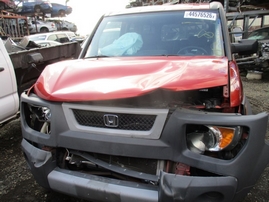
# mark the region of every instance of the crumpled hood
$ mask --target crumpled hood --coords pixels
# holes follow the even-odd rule
[[[228,62],[227,58],[213,57],[177,57],[179,56],[163,57],[141,57],[111,58],[83,59],[59,62],[46,67],[35,84],[34,89],[38,96],[44,99],[54,101],[80,101],[103,100],[125,98],[138,96],[155,90],[160,88],[174,91],[178,91],[199,89],[225,85],[228,83]]]

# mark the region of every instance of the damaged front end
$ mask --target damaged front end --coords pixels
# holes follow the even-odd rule
[[[225,33],[220,27],[226,25],[223,10],[220,18],[217,10],[208,11],[200,4],[197,12],[170,10],[151,12],[146,10],[128,14],[113,14],[103,20],[92,39],[87,42],[89,46],[81,54],[82,59],[63,62],[48,66],[43,72],[31,90],[21,95],[22,132],[23,136],[22,146],[26,159],[37,182],[45,187],[92,201],[126,201],[131,202],[144,201],[186,201],[199,202],[203,201],[234,202],[244,197],[254,185],[268,163],[269,146],[265,139],[268,114],[264,112],[253,116],[244,94],[237,64],[232,60],[231,53],[252,49],[252,45],[234,45],[232,51],[222,38]],[[151,36],[151,31],[157,30],[165,32],[178,25],[179,31],[183,25],[190,26],[191,30],[200,30],[193,37],[201,42],[201,37],[205,37],[202,48],[210,48],[201,52],[199,47],[182,44],[185,40],[174,40],[164,37],[169,35],[164,34],[159,44],[163,48],[157,49],[145,46],[141,53],[129,50],[127,55],[119,54],[113,55],[120,46],[99,43],[101,33],[113,33],[116,29],[106,29],[114,24],[118,26],[122,22],[119,38],[129,36],[136,26],[145,31],[147,36]],[[154,22],[158,29],[149,27]],[[215,10],[221,5],[213,3]],[[150,23],[143,28],[144,21]],[[214,28],[206,32],[205,28]],[[208,27],[204,22],[207,17]],[[197,18],[198,13],[204,16]],[[191,50],[182,51],[186,47]],[[188,5],[191,11],[193,5]],[[109,54],[103,54],[109,49]]]
[[[69,194],[93,200],[104,200],[104,196],[114,202],[125,197],[129,200],[134,200],[138,198],[128,192],[143,191],[141,201],[163,201],[176,200],[180,197],[187,201],[200,201],[212,199],[216,201],[235,201],[245,195],[255,183],[268,162],[266,155],[269,151],[269,147],[264,138],[268,118],[266,113],[248,116],[235,112],[240,110],[240,107],[230,107],[229,101],[225,96],[226,86],[212,88],[178,92],[163,90],[159,90],[137,97],[113,100],[94,101],[74,103],[56,103],[42,100],[32,93],[22,95],[22,114],[23,140],[22,145],[28,163],[36,179],[41,185],[58,191],[66,192],[62,189],[73,189]],[[101,197],[96,183],[116,186],[115,190],[108,187],[100,192],[108,192]],[[249,158],[254,159],[250,165]],[[113,192],[120,189],[122,193]],[[40,175],[41,169],[44,174]],[[92,186],[87,185],[92,182]]]

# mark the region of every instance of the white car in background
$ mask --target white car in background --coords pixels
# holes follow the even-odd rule
[[[57,28],[55,24],[56,23],[44,21],[38,20],[29,20],[28,23],[29,30],[31,34],[36,33],[43,33],[57,31]]]
[[[56,26],[58,31],[62,30],[65,31],[69,31],[67,30],[74,32],[78,31],[77,30],[77,28],[76,24],[73,23],[65,20],[55,19],[46,19],[47,22],[51,22],[55,23]]]
[[[63,31],[57,31],[55,32],[41,33],[29,35],[30,36],[24,36],[20,42],[19,43],[20,46],[24,47],[28,47],[31,40],[32,41],[36,43],[36,41],[53,41],[57,42],[62,43],[70,42],[71,41],[68,35]]]
[[[34,43],[35,43],[41,47],[48,47],[55,46],[63,44],[61,43],[56,41],[48,40],[37,40],[39,41],[34,41]]]

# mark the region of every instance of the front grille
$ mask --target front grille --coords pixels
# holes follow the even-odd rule
[[[131,114],[115,113],[108,112],[110,113],[94,111],[83,110],[73,109],[73,112],[76,120],[80,125],[93,127],[102,128],[119,129],[123,130],[144,131],[148,131],[153,127],[156,117],[156,115]],[[104,115],[106,115],[107,114],[112,114],[117,116],[118,118],[118,122],[117,127],[109,127],[105,125]]]

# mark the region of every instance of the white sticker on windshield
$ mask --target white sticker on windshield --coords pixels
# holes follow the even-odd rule
[[[198,19],[211,20],[215,21],[217,17],[216,13],[207,12],[195,11],[185,11],[184,16],[184,18],[193,18]]]

